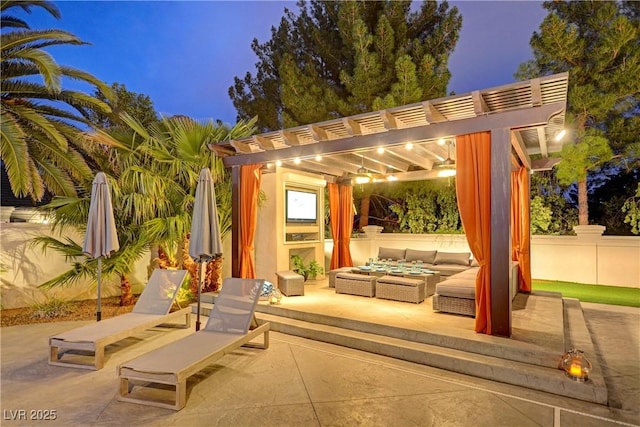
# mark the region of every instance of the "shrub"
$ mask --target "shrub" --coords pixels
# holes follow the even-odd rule
[[[41,303],[39,301],[31,306],[33,312],[32,317],[40,319],[45,318],[55,318],[64,316],[72,312],[71,306],[70,302],[56,297],[52,297]]]

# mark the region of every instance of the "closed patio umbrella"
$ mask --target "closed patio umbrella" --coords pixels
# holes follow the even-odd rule
[[[101,273],[102,265],[101,261],[103,256],[108,256],[119,249],[119,244],[116,229],[111,198],[106,176],[103,172],[99,172],[94,179],[92,187],[92,192],[86,232],[83,247],[83,252],[92,257],[98,259],[98,268],[97,281],[98,285],[97,296],[97,310],[96,315],[97,321],[101,321]]]
[[[213,180],[209,168],[203,168],[200,173],[196,190],[195,199],[190,236],[189,254],[197,263],[207,262],[217,257],[222,255],[222,245],[215,196],[215,190]],[[202,266],[198,265],[198,283],[196,332],[200,329],[200,319],[199,321],[200,307],[201,275]]]

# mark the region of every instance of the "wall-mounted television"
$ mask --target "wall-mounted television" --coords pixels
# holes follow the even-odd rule
[[[317,192],[295,189],[285,189],[286,213],[286,223],[306,223],[313,224],[317,223],[317,200],[318,196]]]

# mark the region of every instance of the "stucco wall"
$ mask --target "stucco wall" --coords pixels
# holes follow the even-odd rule
[[[558,280],[582,283],[631,287],[640,288],[640,237],[605,236],[589,239],[582,238],[575,236],[533,236],[531,250],[532,274],[534,278],[552,280]]]
[[[535,279],[559,280],[582,283],[621,286],[640,288],[640,237],[599,236],[588,238],[573,236],[533,236],[531,250],[532,274]],[[29,306],[37,302],[43,302],[54,296],[64,299],[96,299],[96,285],[90,280],[81,280],[73,286],[60,288],[45,292],[37,287],[42,283],[69,269],[71,264],[55,251],[50,250],[44,255],[40,248],[31,246],[32,238],[39,235],[53,235],[48,225],[28,223],[0,223],[0,302],[3,308],[11,308]],[[464,235],[421,235],[382,233],[351,239],[351,248],[354,265],[362,265],[372,256],[376,255],[379,247],[427,249],[435,249],[452,252],[470,252]],[[139,291],[147,279],[152,256],[148,253],[136,265],[130,279],[135,290]],[[119,295],[119,284],[117,279],[103,280],[103,297]],[[325,257],[325,266],[329,267],[333,245],[332,240],[326,240],[324,245]],[[231,256],[225,256],[223,263],[223,277],[229,277],[231,269]],[[83,236],[76,232],[65,234],[81,244]],[[231,254],[230,238],[223,241],[225,254]],[[271,253],[263,247],[260,252],[266,254]]]
[[[44,254],[40,247],[31,245],[32,239],[37,236],[52,236],[60,239],[60,234],[52,232],[50,226],[46,224],[30,223],[0,223],[0,283],[2,308],[12,308],[29,306],[39,302],[45,302],[49,299],[55,297],[65,300],[80,300],[97,298],[96,290],[98,284],[90,279],[82,279],[72,286],[55,288],[47,291],[42,290],[38,286],[47,281],[70,269],[72,264],[65,260],[63,256],[51,248]],[[134,289],[145,283],[148,277],[148,269],[151,259],[150,254],[144,256],[136,265],[130,277],[130,281]],[[103,297],[119,295],[119,278],[103,279],[101,286]],[[64,235],[82,245],[84,236],[80,233],[67,230]]]

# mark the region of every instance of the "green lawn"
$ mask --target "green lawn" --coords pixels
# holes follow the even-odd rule
[[[576,298],[583,302],[587,302],[616,305],[636,307],[640,307],[640,289],[614,286],[594,285],[557,281],[537,280],[533,280],[532,285],[533,291],[544,291],[559,292],[565,297]]]

